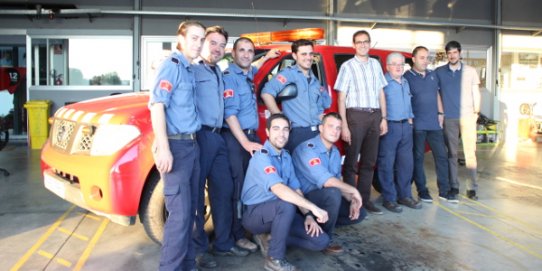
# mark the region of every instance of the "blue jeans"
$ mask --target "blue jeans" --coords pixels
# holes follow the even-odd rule
[[[414,135],[414,169],[413,178],[417,188],[418,194],[428,193],[428,190],[426,186],[426,177],[424,169],[425,143],[427,142],[431,149],[433,156],[436,170],[439,195],[446,195],[450,189],[449,178],[448,154],[447,153],[444,140],[444,134],[442,130],[415,130]]]

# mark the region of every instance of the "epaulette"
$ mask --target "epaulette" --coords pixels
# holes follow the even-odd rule
[[[267,149],[263,148],[259,151],[263,154],[266,154],[266,156],[269,152]]]
[[[309,142],[308,144],[307,142],[307,146],[310,148],[314,148],[316,146],[314,144]]]
[[[231,72],[227,69],[223,71],[223,74],[226,75],[230,73]]]
[[[179,60],[177,58],[171,57],[171,61],[176,64],[179,64]]]

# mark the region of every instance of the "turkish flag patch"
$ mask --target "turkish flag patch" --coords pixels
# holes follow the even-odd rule
[[[280,83],[281,81],[281,84],[285,84],[287,82],[287,78],[285,77],[281,74],[279,74],[278,76],[277,74],[277,79]]]
[[[233,89],[226,89],[223,94],[224,98],[229,98],[234,96],[234,93]]]
[[[276,168],[273,166],[268,166],[264,168],[264,172],[267,174],[277,173],[276,172]]]
[[[320,158],[314,158],[310,160],[309,161],[309,165],[312,166],[320,165],[321,163],[321,162]]]
[[[173,86],[172,85],[168,80],[161,80],[159,85],[161,90],[164,90],[168,92],[171,92]]]

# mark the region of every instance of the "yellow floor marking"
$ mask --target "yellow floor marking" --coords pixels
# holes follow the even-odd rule
[[[54,255],[51,253],[41,250],[40,249],[37,253],[40,255],[49,259],[52,259]]]
[[[96,221],[101,221],[102,219],[103,218],[92,214],[87,213],[83,215],[85,215],[85,217],[92,219]]]
[[[53,259],[54,256],[55,258],[54,260],[58,263],[62,265],[67,267],[71,267],[72,263],[66,260],[59,257],[55,257],[54,255],[54,254],[41,250],[40,249],[37,253],[40,255],[49,259]]]
[[[516,185],[522,186],[535,189],[542,190],[542,187],[534,185],[526,184],[512,180],[506,178],[500,177],[496,177],[496,179],[506,182]]]
[[[56,262],[67,267],[71,267],[72,265],[72,263],[66,260],[58,258],[54,259],[56,260]]]
[[[461,211],[457,211],[457,213],[465,215],[469,215],[482,217],[491,218],[496,218],[498,217],[494,215],[490,215],[479,213],[471,212]]]
[[[476,205],[484,208],[493,212],[497,214],[496,216],[500,218],[515,222],[529,229],[529,230],[533,232],[531,233],[538,236],[542,236],[542,231],[541,233],[540,228],[534,225],[530,224],[511,216],[505,214],[500,211],[480,202],[472,200],[467,197],[463,196],[461,196],[463,199],[468,201],[469,202],[474,203],[471,205]]]
[[[70,235],[75,237],[79,239],[84,241],[88,241],[89,239],[88,237],[80,234],[78,234],[67,229],[60,227],[59,226],[58,231],[59,231],[66,234],[66,235]]]
[[[437,202],[436,201],[436,205],[444,210],[465,221],[471,224],[501,240],[517,248],[522,251],[531,255],[541,260],[542,260],[542,254],[540,254],[536,252],[521,244],[517,243],[510,239],[505,237],[498,233],[472,220],[446,207]]]
[[[61,223],[68,215],[70,213],[74,210],[76,206],[72,205],[62,216],[57,219],[51,227],[45,232],[33,246],[22,256],[10,270],[10,271],[14,271],[19,270],[30,257],[31,255],[37,251],[37,250],[49,237],[60,225]]]
[[[82,269],[87,260],[99,239],[105,230],[110,220],[104,218],[98,229],[92,238],[76,264],[73,270],[73,271],[77,271]]]

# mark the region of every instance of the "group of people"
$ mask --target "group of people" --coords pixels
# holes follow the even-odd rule
[[[472,106],[463,106],[466,84],[474,89],[476,73],[460,62],[460,45],[446,50],[450,61],[445,69],[432,72],[426,69],[428,50],[421,46],[414,50],[414,69],[403,75],[404,57],[398,53],[390,54],[387,60],[388,75],[384,76],[379,62],[369,57],[370,37],[366,31],[358,31],[352,36],[356,56],[342,65],[335,86],[339,94],[339,112],[323,113],[331,104],[331,98],[312,71],[314,45],[312,41],[302,39],[293,42],[291,47],[295,65],[282,70],[264,85],[261,97],[271,114],[266,123],[267,139],[263,145],[256,132],[259,125],[256,94],[253,81],[259,67],[266,61],[280,55],[279,50],[270,50],[258,62],[254,62],[255,46],[249,38],[241,37],[234,42],[232,53],[233,61],[224,72],[216,65],[224,56],[228,33],[220,26],[204,27],[200,22],[186,21],[178,25],[176,50],[160,66],[150,95],[149,106],[154,134],[153,156],[164,183],[164,196],[168,217],[165,224],[159,270],[192,270],[217,267],[217,263],[213,256],[245,256],[260,249],[266,270],[297,270],[286,258],[286,248],[290,245],[334,255],[344,252],[340,245],[331,240],[335,226],[359,223],[366,216],[366,212],[382,213],[369,199],[374,167],[378,161],[378,173],[383,189],[384,207],[393,211],[401,211],[397,203],[416,208],[421,205],[411,197],[410,186],[414,177],[421,200],[431,199],[423,173],[423,142],[428,141],[435,154],[440,196],[450,201],[457,200],[458,187],[457,176],[443,171],[453,171],[453,158],[457,169],[457,142],[461,130],[468,168],[475,167],[468,188],[469,197],[476,198],[476,162],[473,149],[465,144],[470,122],[479,107],[479,96],[471,98]],[[204,190],[207,182],[215,235],[211,249],[204,228]],[[277,105],[277,98],[283,89],[293,84],[297,87],[297,95]],[[346,158],[342,169],[340,154],[335,144],[341,137],[345,142]],[[443,145],[443,124],[448,148]],[[473,110],[469,116],[463,110]]]

